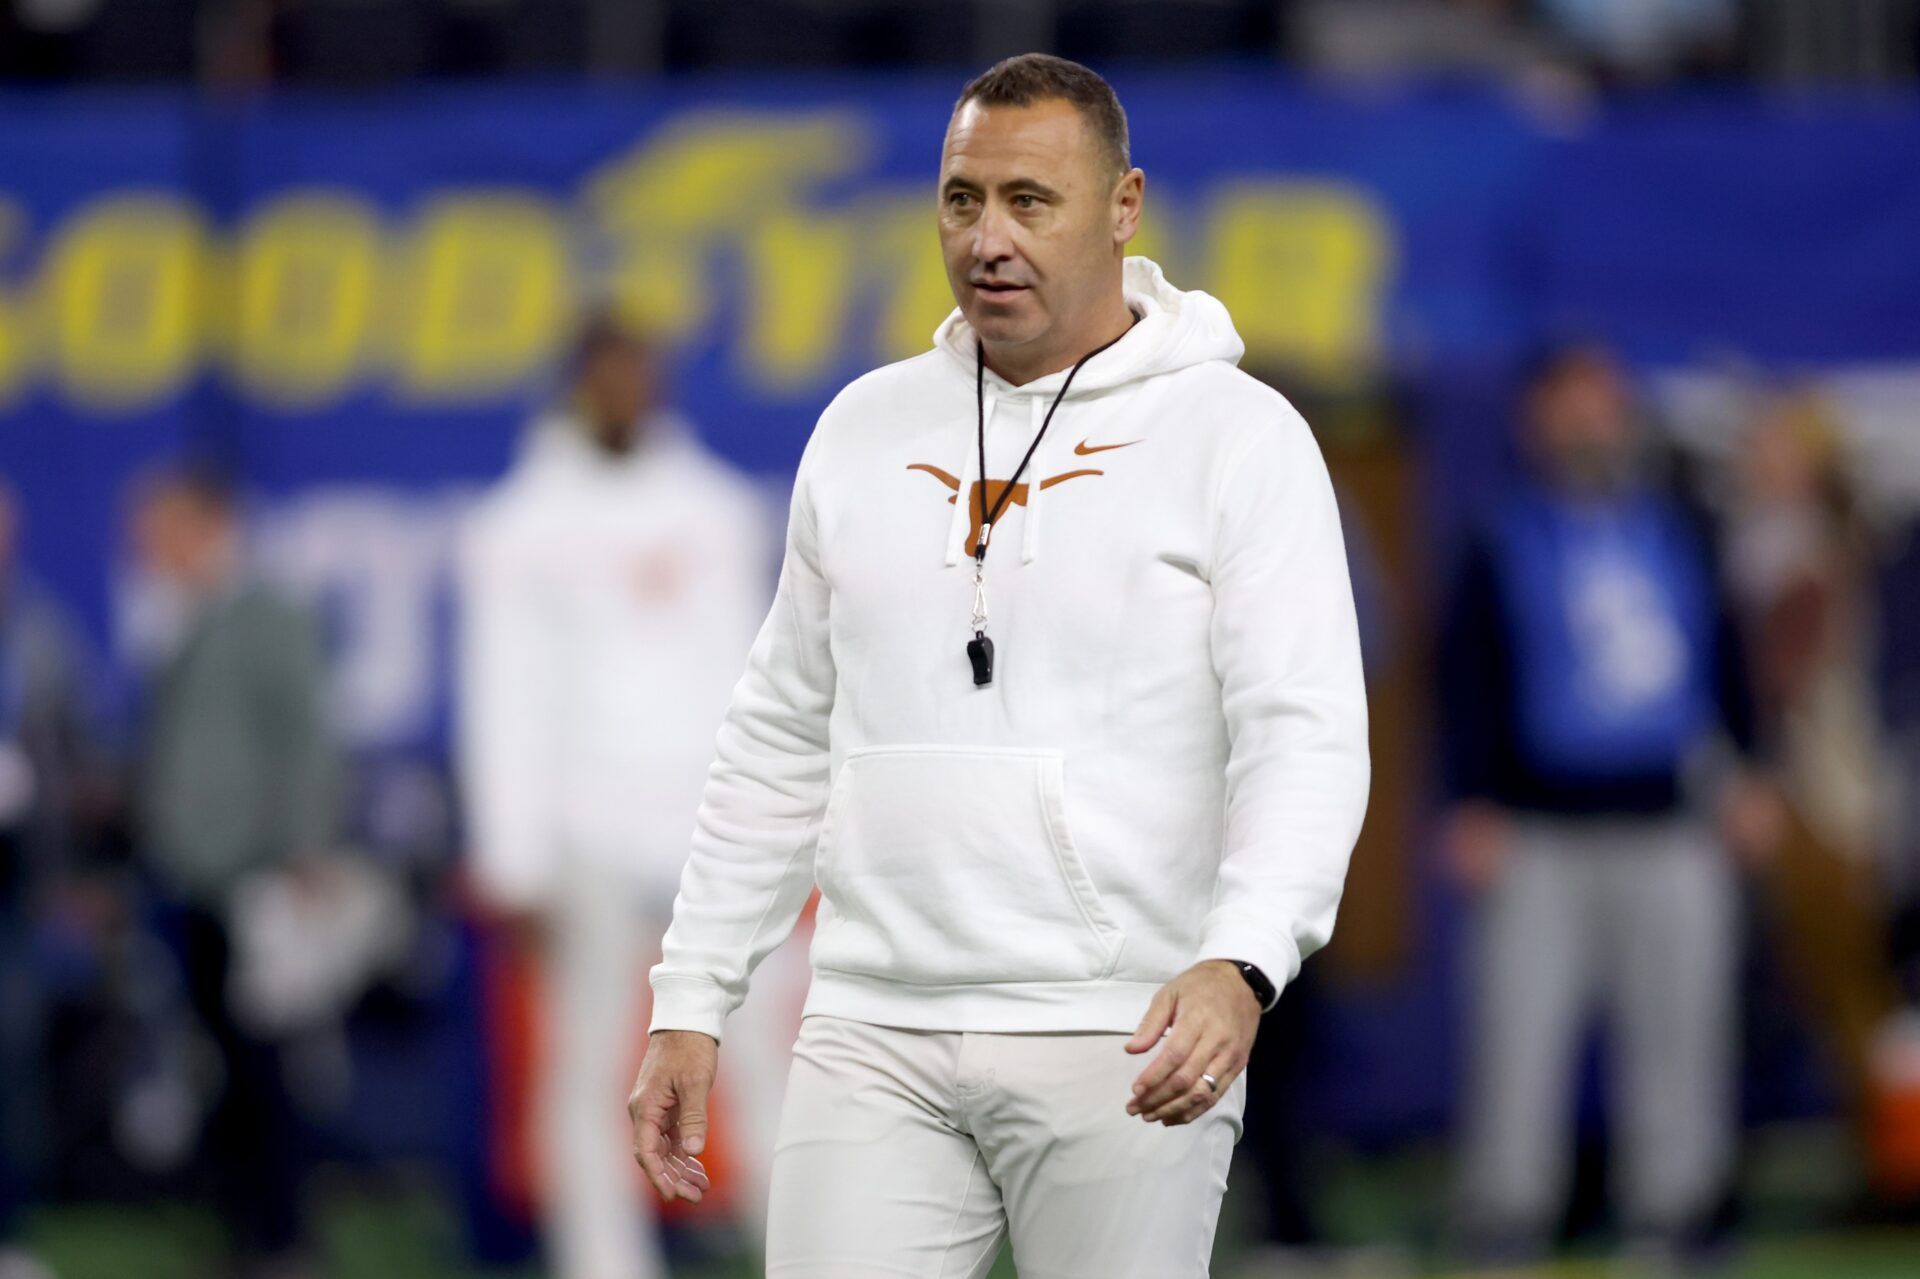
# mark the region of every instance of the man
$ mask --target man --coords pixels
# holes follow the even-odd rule
[[[1531,1261],[1549,1246],[1571,1178],[1574,1082],[1592,1011],[1610,1014],[1619,1202],[1628,1232],[1659,1248],[1688,1246],[1710,1225],[1731,1173],[1737,936],[1735,875],[1688,782],[1716,733],[1752,740],[1740,659],[1695,522],[1636,475],[1635,412],[1625,378],[1604,350],[1574,345],[1548,354],[1529,377],[1522,408],[1522,444],[1530,476],[1476,531],[1448,611],[1442,663],[1453,809],[1445,838],[1452,871],[1479,898],[1473,976],[1476,1000],[1463,1170],[1463,1245],[1485,1262]],[[1736,773],[1719,793],[1729,831],[1743,848],[1765,841],[1769,807],[1766,789]]]
[[[547,978],[547,1030],[537,1126],[550,1248],[561,1279],[646,1279],[666,1272],[610,1097],[630,1078],[641,1040],[641,1003],[632,992],[664,929],[717,725],[766,598],[769,539],[761,501],[744,480],[698,444],[687,422],[660,408],[656,359],[650,347],[609,318],[585,324],[572,366],[567,404],[536,421],[523,456],[471,520],[462,563],[461,741],[464,790],[471,810],[477,886],[529,942]],[[750,1179],[760,1186],[786,1052],[774,1042],[734,1060]],[[771,1031],[778,1001],[752,1028]]]
[[[151,474],[137,491],[131,527],[137,559],[176,623],[149,692],[138,798],[141,846],[168,906],[192,1004],[221,1054],[224,1079],[204,1140],[218,1201],[246,1273],[281,1276],[302,1272],[305,1237],[299,1199],[304,1158],[279,1043],[235,1004],[240,899],[266,876],[308,877],[329,851],[335,823],[336,782],[332,749],[323,714],[320,637],[312,618],[245,572],[237,500],[224,476],[190,464]]]
[[[1152,262],[1122,257],[1141,215],[1144,176],[1128,162],[1125,116],[1107,83],[1080,65],[1028,54],[995,66],[963,91],[943,145],[937,221],[958,310],[936,333],[936,350],[858,379],[824,413],[798,469],[781,584],[722,729],[655,987],[654,1036],[630,1101],[637,1155],[663,1196],[702,1194],[706,1097],[724,1021],[758,960],[788,932],[815,882],[821,890],[810,993],[776,1145],[766,1272],[775,1279],[985,1275],[1005,1235],[1026,1278],[1204,1275],[1245,1092],[1239,1077],[1261,1013],[1329,933],[1366,795],[1365,709],[1354,613],[1333,494],[1312,436],[1286,401],[1234,368],[1244,348],[1216,299],[1172,288]]]

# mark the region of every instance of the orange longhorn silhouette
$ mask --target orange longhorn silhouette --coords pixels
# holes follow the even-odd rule
[[[981,488],[983,481],[975,480],[969,488],[968,501],[971,523],[966,546],[970,552],[980,541],[982,505]],[[947,500],[951,504],[957,500],[960,483],[959,478],[932,464],[908,464],[906,469],[923,471],[933,476],[954,492]],[[1043,490],[1072,478],[1089,475],[1103,475],[1103,471],[1095,469],[1080,469],[1042,479],[1039,486]],[[988,480],[984,507],[990,511],[999,503],[1008,483],[1003,480]],[[1013,485],[1008,507],[1026,505],[1029,487],[1025,482]]]

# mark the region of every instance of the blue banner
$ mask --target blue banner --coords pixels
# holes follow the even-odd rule
[[[951,304],[934,236],[932,182],[954,85],[944,80],[827,78],[774,83],[709,81],[617,90],[576,86],[411,90],[359,97],[284,96],[226,108],[178,94],[0,94],[0,467],[26,499],[33,564],[104,631],[123,484],[140,462],[190,445],[234,460],[273,513],[265,532],[281,563],[356,619],[347,630],[386,654],[347,680],[368,703],[359,741],[406,741],[438,718],[422,674],[437,669],[444,550],[466,492],[502,471],[524,419],[547,396],[581,298],[614,306],[669,345],[678,395],[714,446],[750,470],[784,480],[821,405],[852,375],[920,350]],[[1138,251],[1161,260],[1174,283],[1219,294],[1248,342],[1247,365],[1299,387],[1390,381],[1427,388],[1435,426],[1471,457],[1502,424],[1481,410],[1487,377],[1544,332],[1607,336],[1640,360],[1674,362],[1735,351],[1781,362],[1920,355],[1920,104],[1774,107],[1748,100],[1675,101],[1568,119],[1489,93],[1319,89],[1238,71],[1120,78],[1149,200]],[[392,657],[399,634],[415,634],[413,657]]]

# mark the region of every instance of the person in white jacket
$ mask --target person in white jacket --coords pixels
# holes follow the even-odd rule
[[[547,980],[537,1127],[549,1245],[561,1279],[648,1279],[665,1273],[616,1109],[606,1103],[629,1078],[640,1049],[645,970],[664,928],[727,696],[767,600],[772,532],[752,485],[699,445],[687,423],[656,406],[654,362],[647,346],[608,320],[584,327],[566,406],[536,420],[513,471],[478,504],[465,531],[460,563],[459,745],[477,888],[533,945]],[[746,1122],[743,1161],[750,1170],[767,1162],[786,1053],[773,1042],[730,1060]]]
[[[819,885],[812,979],[776,1144],[766,1266],[770,1279],[984,1276],[1008,1235],[1022,1279],[1204,1276],[1245,1097],[1240,1075],[1262,1011],[1329,935],[1369,784],[1365,708],[1355,616],[1334,496],[1313,436],[1286,400],[1234,367],[1244,348],[1216,299],[1171,287],[1151,261],[1123,256],[1141,213],[1144,176],[1128,162],[1124,114],[1107,83],[1077,63],[1023,54],[968,84],[951,119],[942,156],[937,222],[958,309],[935,334],[935,350],[857,379],[823,413],[798,466],[780,585],[726,715],[654,986],[651,1044],[630,1097],[636,1155],[663,1197],[704,1194],[705,1101],[727,1015]]]

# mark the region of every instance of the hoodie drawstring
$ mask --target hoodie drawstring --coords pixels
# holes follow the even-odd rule
[[[1032,563],[1037,557],[1043,472],[1047,469],[1043,463],[1049,446],[1043,437],[1035,458],[1035,465],[1027,490],[1021,557],[1023,563]],[[1043,421],[1043,409],[1040,397],[1030,397],[1031,423],[1038,433]]]
[[[954,500],[954,510],[947,535],[945,564],[950,567],[959,564],[963,556],[970,558],[972,549],[967,539],[972,519],[970,504],[972,483],[977,477],[977,466],[974,447],[967,447],[962,450],[961,464],[958,470],[958,485]],[[984,403],[984,420],[990,422],[999,401],[997,397],[987,396]]]

